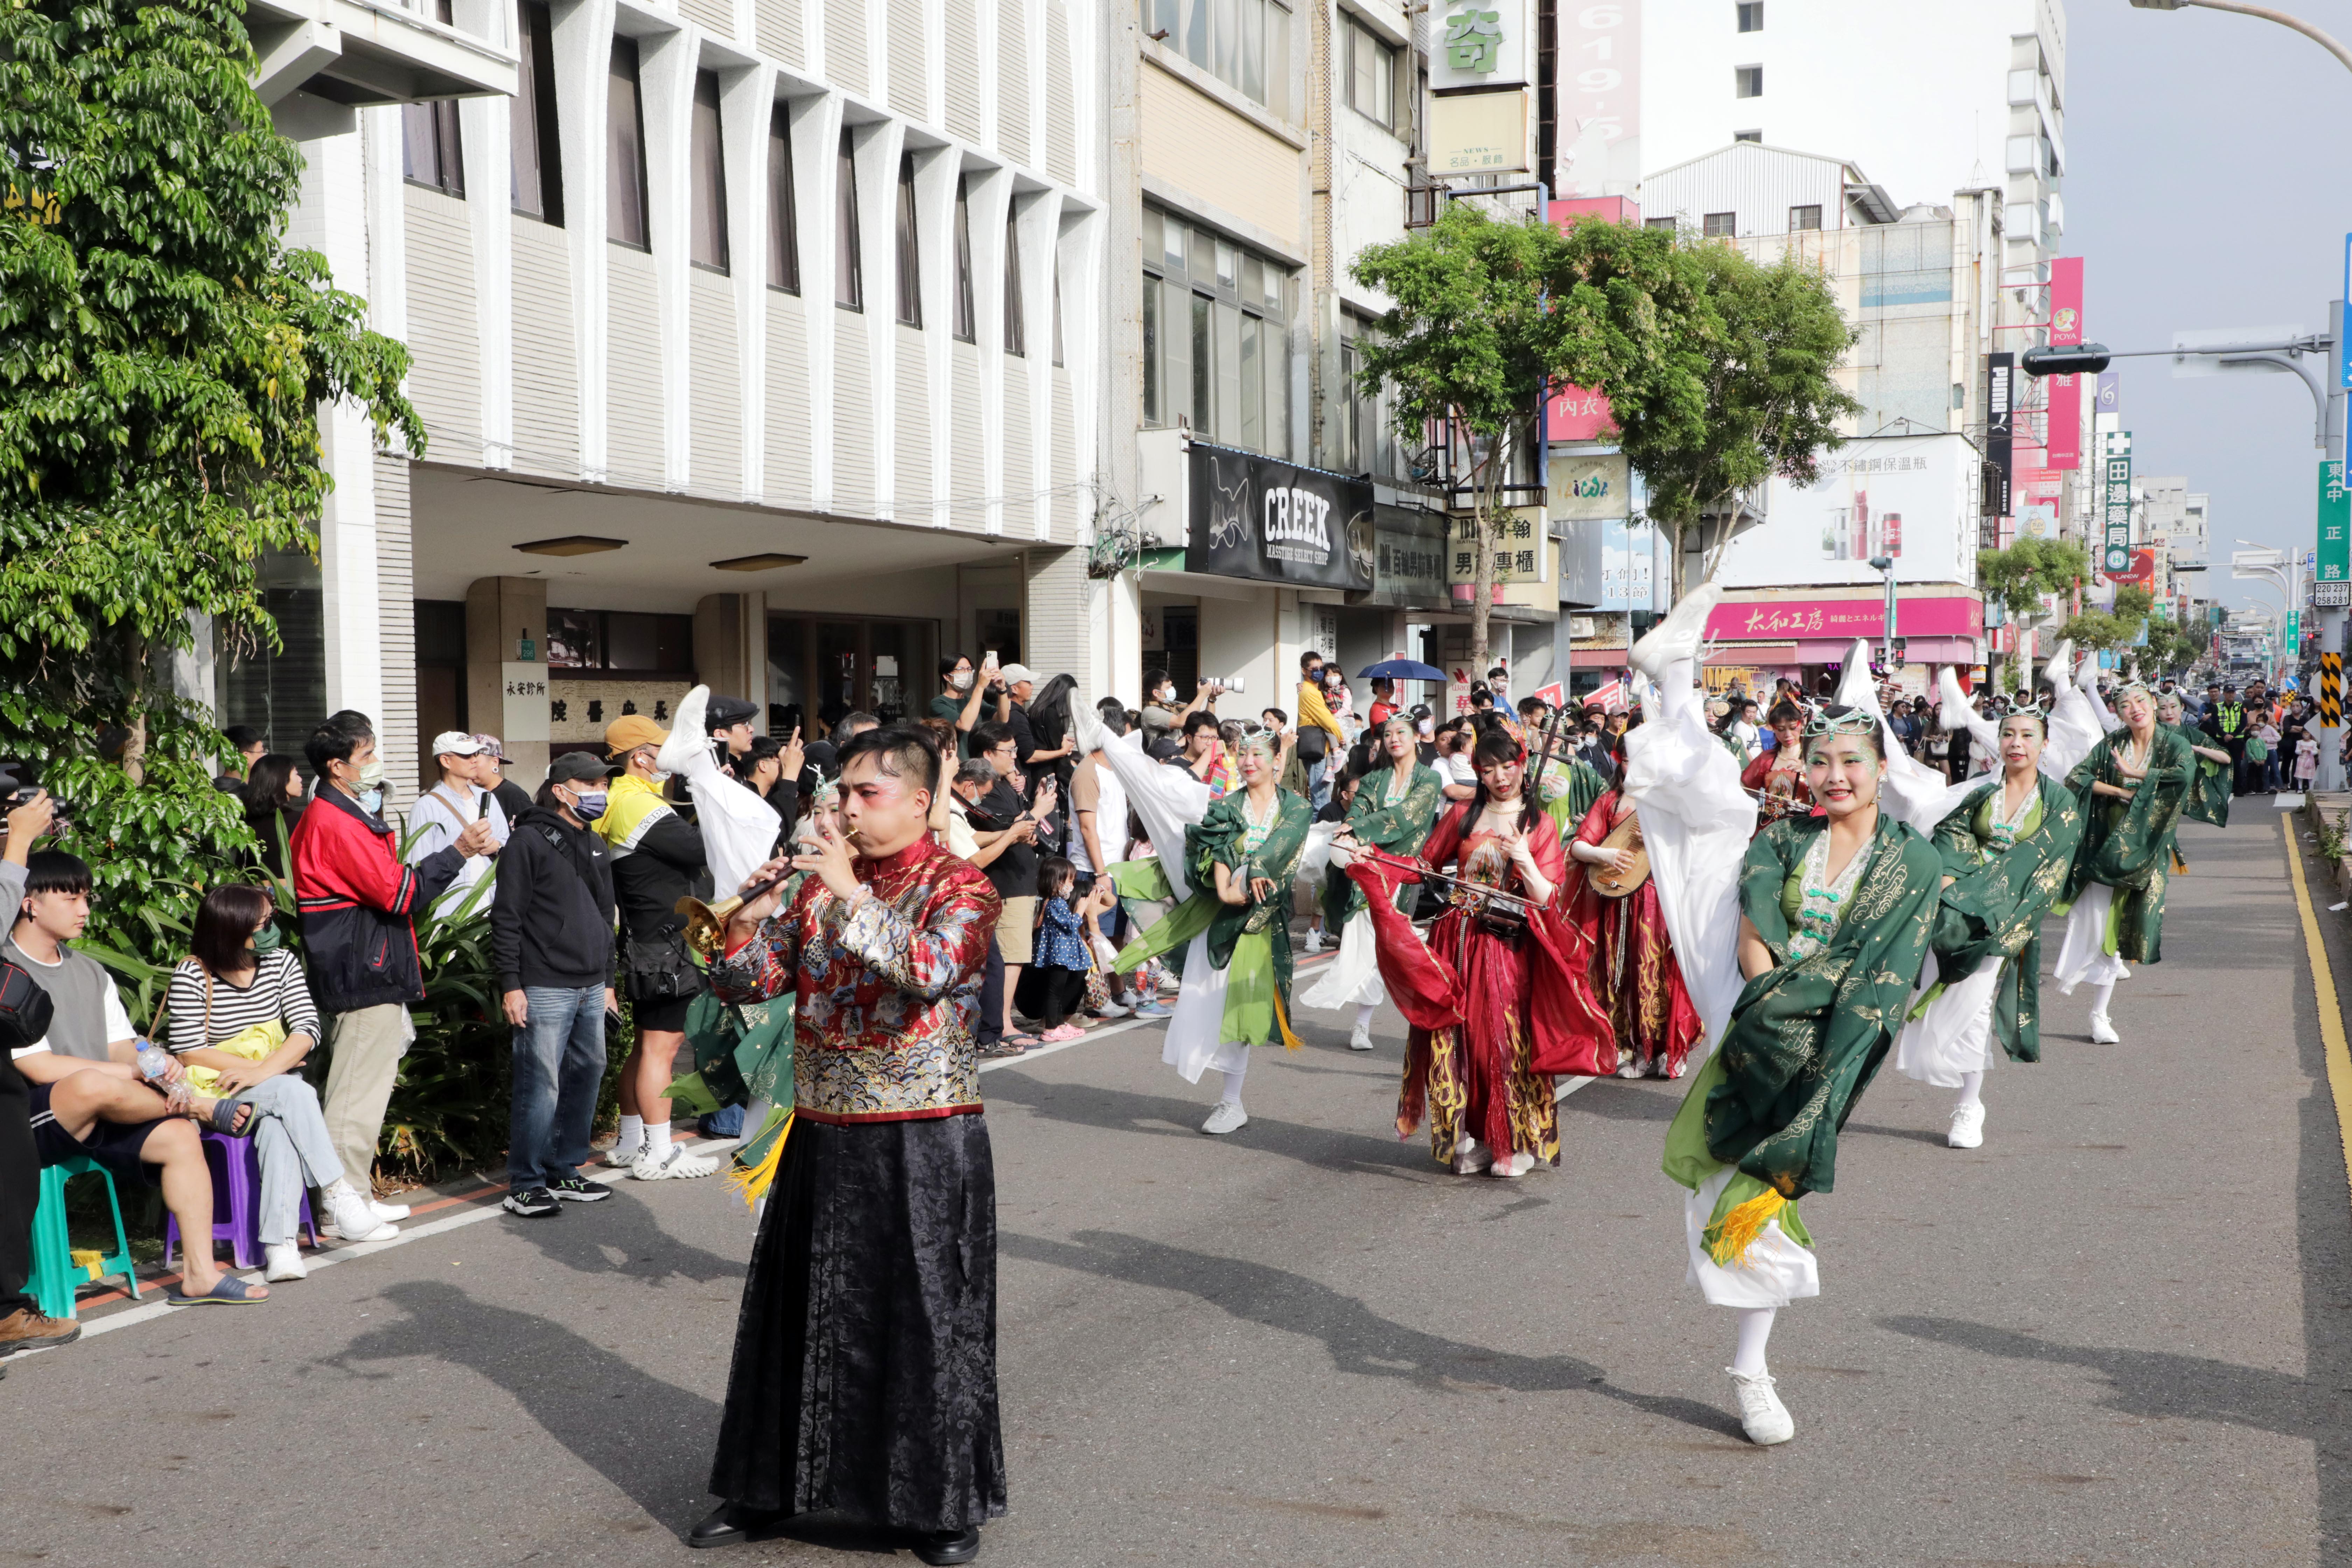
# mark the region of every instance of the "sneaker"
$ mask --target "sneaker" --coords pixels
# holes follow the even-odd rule
[[[1145,1000],[1135,1005],[1133,1011],[1135,1016],[1151,1018],[1163,1018],[1172,1016],[1173,1008],[1157,1000]]]
[[[2104,1013],[2093,1013],[2089,1019],[2091,1041],[2100,1044],[2121,1044],[2119,1036],[2107,1015]]]
[[[1368,1052],[1375,1048],[1369,1026],[1364,1025],[1358,1025],[1352,1029],[1348,1044],[1351,1050]]]
[[[307,1279],[307,1268],[300,1258],[299,1248],[293,1242],[267,1245],[264,1275],[265,1281],[272,1283]]]
[[[1952,1113],[1947,1141],[1949,1147],[1959,1149],[1973,1149],[1982,1146],[1985,1106],[1979,1101],[1975,1104],[1957,1107]]]
[[[1624,1079],[1638,1079],[1644,1076],[1645,1069],[1638,1057],[1627,1052],[1616,1070],[1615,1077]]]
[[[667,1152],[667,1158],[657,1159],[651,1150],[642,1156],[631,1170],[635,1180],[694,1179],[711,1175],[719,1170],[719,1162],[715,1158],[689,1154],[683,1145],[673,1144]]]
[[[1093,1010],[1091,1016],[1100,1019],[1116,1019],[1130,1016],[1132,1009],[1126,1005],[1114,1001],[1106,1003],[1101,1006]]]
[[[21,1309],[0,1321],[0,1357],[27,1351],[59,1347],[71,1342],[81,1334],[81,1326],[76,1321],[47,1317],[33,1307]]]
[[[593,1203],[604,1201],[614,1195],[612,1189],[604,1184],[586,1179],[575,1174],[548,1182],[544,1190],[548,1195],[562,1202]]]
[[[1300,951],[1303,954],[1311,955],[1319,953],[1325,945],[1322,934],[1319,931],[1311,930],[1304,935],[1300,944]]]
[[[1488,1166],[1487,1174],[1493,1177],[1510,1179],[1520,1178],[1533,1169],[1536,1156],[1529,1151],[1522,1151],[1496,1160]]]
[[[520,1192],[510,1192],[500,1205],[506,1212],[526,1218],[551,1217],[561,1214],[562,1206],[546,1188],[534,1188]]]
[[[377,1217],[369,1201],[346,1181],[340,1181],[324,1194],[328,1214],[325,1234],[348,1243],[373,1242],[390,1239],[399,1234],[396,1226]]]
[[[1727,1369],[1734,1383],[1741,1415],[1743,1430],[1750,1441],[1759,1446],[1771,1446],[1789,1441],[1794,1435],[1793,1419],[1775,1392],[1775,1380],[1767,1373],[1746,1374],[1732,1369]]]
[[[371,1210],[379,1220],[395,1222],[408,1219],[412,1214],[412,1205],[398,1204],[390,1204],[371,1198],[369,1205]]]
[[[1200,1129],[1203,1133],[1222,1136],[1234,1131],[1247,1123],[1248,1117],[1242,1104],[1234,1100],[1221,1100],[1213,1108]]]
[[[1459,1141],[1454,1164],[1455,1173],[1462,1175],[1474,1175],[1486,1171],[1493,1163],[1492,1152],[1479,1144],[1475,1139],[1465,1134]]]

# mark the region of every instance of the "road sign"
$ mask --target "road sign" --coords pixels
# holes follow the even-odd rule
[[[2323,728],[2337,728],[2342,722],[2341,675],[2342,657],[2340,653],[2324,652],[2320,657],[2320,719]]]
[[[2318,469],[2316,581],[2323,584],[2352,581],[2352,490],[2347,490],[2343,460],[2322,460]]]
[[[2129,432],[2116,432],[2106,435],[2103,463],[2103,499],[2104,535],[2100,571],[2111,579],[2126,574],[2132,568],[2131,532],[2131,447]],[[2342,465],[2337,465],[2339,482]]]
[[[2315,583],[2310,591],[2311,605],[2316,608],[2338,608],[2352,606],[2352,582]]]

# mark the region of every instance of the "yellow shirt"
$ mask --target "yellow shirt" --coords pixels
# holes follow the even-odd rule
[[[1345,732],[1332,713],[1316,682],[1303,679],[1299,684],[1297,722],[1302,727],[1311,725],[1324,730],[1344,747],[1346,742]]]

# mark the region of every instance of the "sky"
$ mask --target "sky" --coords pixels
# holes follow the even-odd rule
[[[2352,229],[2352,140],[2324,132],[2352,106],[2352,72],[2305,36],[2262,18],[2190,8],[2171,12],[2136,9],[2126,0],[2068,0],[2063,254],[2085,258],[2085,337],[2116,350],[2169,348],[2175,331],[2295,324],[2324,331],[2327,302],[2342,291],[2346,234]],[[2176,380],[2168,359],[2120,361],[2123,426],[2133,433],[2136,474],[2187,475],[2190,490],[2210,493],[2212,571],[2202,592],[2229,605],[2277,602],[2230,576],[2225,562],[2239,539],[2298,552],[2313,542],[2317,462],[2310,395],[2296,376],[2271,372]],[[2282,0],[2283,7],[2352,45],[2352,0]]]

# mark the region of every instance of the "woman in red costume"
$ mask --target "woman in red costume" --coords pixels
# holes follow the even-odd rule
[[[1346,835],[1334,841],[1333,858],[1366,889],[1379,937],[1379,961],[1384,984],[1412,1026],[1397,1118],[1400,1137],[1411,1137],[1426,1118],[1434,1158],[1460,1173],[1517,1177],[1541,1163],[1557,1164],[1559,1145],[1553,1075],[1612,1073],[1617,1062],[1609,1026],[1582,981],[1581,939],[1560,920],[1556,899],[1567,868],[1562,843],[1539,803],[1528,798],[1524,749],[1504,731],[1490,728],[1475,742],[1476,795],[1448,808],[1412,862],[1373,858]],[[1394,904],[1393,889],[1452,864],[1458,882],[1425,944]],[[1484,889],[1515,896],[1515,901],[1486,897]]]
[[[1591,871],[1608,865],[1625,872],[1633,867],[1633,848],[1605,849],[1601,842],[1635,812],[1633,801],[1614,787],[1602,795],[1587,813],[1571,838],[1561,903],[1566,921],[1580,934],[1589,963],[1586,978],[1598,1009],[1609,1018],[1621,1058],[1619,1076],[1681,1078],[1689,1050],[1704,1030],[1674,952],[1654,880],[1646,877],[1633,891],[1620,898],[1605,898],[1592,883]],[[1633,846],[1641,844],[1637,826]]]

